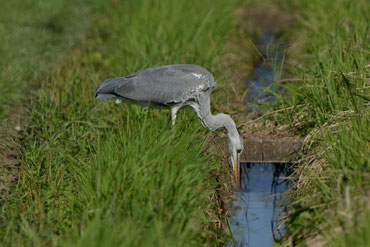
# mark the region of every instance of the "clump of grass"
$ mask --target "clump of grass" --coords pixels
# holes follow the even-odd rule
[[[368,238],[370,234],[368,225],[369,203],[368,193],[370,188],[368,181],[370,175],[369,148],[369,114],[369,46],[370,42],[368,13],[369,5],[362,1],[344,1],[302,1],[294,3],[299,13],[297,29],[287,32],[305,41],[301,51],[308,60],[301,60],[293,73],[301,77],[301,82],[286,84],[288,96],[280,98],[279,107],[284,110],[275,116],[280,122],[287,123],[306,139],[306,152],[296,171],[296,183],[291,194],[290,219],[290,230],[287,238],[291,244],[302,244],[318,235],[330,246],[351,246],[353,241],[364,247],[369,244]],[[286,5],[291,1],[281,1]]]
[[[216,218],[216,212],[208,210],[215,184],[209,174],[220,166],[211,155],[204,152],[204,132],[192,110],[180,111],[175,128],[170,128],[168,112],[157,110],[144,110],[140,107],[131,105],[114,105],[112,101],[97,102],[94,98],[95,87],[106,78],[128,74],[147,67],[173,63],[196,63],[207,68],[217,76],[222,72],[218,59],[222,52],[223,39],[231,27],[231,4],[223,1],[143,1],[112,2],[112,6],[104,8],[103,16],[97,15],[95,28],[86,43],[86,49],[75,53],[73,58],[68,59],[43,83],[37,98],[29,109],[29,115],[32,119],[22,152],[23,158],[15,190],[1,197],[2,210],[0,238],[5,245],[20,246],[38,245],[113,246],[175,246],[218,245],[224,241],[221,230],[210,224],[210,219]]]

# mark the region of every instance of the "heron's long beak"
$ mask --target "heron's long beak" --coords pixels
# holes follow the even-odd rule
[[[238,154],[234,155],[233,156],[233,164],[235,179],[235,184],[237,188],[239,188],[240,180],[240,155]]]

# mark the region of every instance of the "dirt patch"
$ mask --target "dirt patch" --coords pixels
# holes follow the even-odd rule
[[[297,160],[299,150],[300,150],[302,145],[302,141],[294,138],[288,138],[280,139],[269,138],[274,136],[268,136],[268,138],[263,138],[258,137],[250,135],[243,136],[245,142],[244,145],[244,151],[241,158],[241,161],[248,162],[270,162],[274,163],[293,162]]]
[[[289,136],[282,137],[279,135],[265,134],[263,130],[258,132],[250,133],[243,134],[244,146],[244,150],[241,157],[241,162],[275,162],[279,163],[286,162],[295,162],[298,158],[299,151],[300,151],[302,146],[303,140],[293,137],[287,137]],[[215,149],[217,153],[224,153],[226,157],[228,154],[227,137],[215,136],[211,142]],[[224,160],[227,162],[227,159]]]
[[[275,9],[271,9],[255,10],[257,9],[249,10],[245,8],[236,11],[235,14],[244,30],[244,31],[254,33],[262,31],[266,32],[272,32],[277,33],[281,32],[285,30],[289,27],[294,24],[295,20],[293,16],[282,13],[280,10]]]
[[[1,123],[0,130],[0,192],[0,196],[6,191],[10,191],[12,186],[15,184],[17,175],[19,171],[19,167],[21,162],[21,151],[19,146],[22,141],[22,136],[25,135],[24,131],[28,123],[27,115],[22,107],[18,106],[14,106],[8,111],[10,115],[6,115]]]

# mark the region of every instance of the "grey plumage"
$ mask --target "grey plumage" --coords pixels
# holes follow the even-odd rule
[[[236,183],[239,184],[239,157],[243,149],[243,141],[237,130],[235,123],[227,114],[220,114],[212,115],[210,111],[210,92],[212,88],[216,86],[212,74],[201,66],[189,64],[175,64],[145,69],[124,77],[106,79],[97,89],[95,97],[100,100],[115,97],[127,103],[133,103],[146,106],[161,108],[170,108],[172,124],[174,125],[177,111],[184,106],[189,106],[193,108],[205,128],[212,130],[223,128],[227,129],[229,140],[229,148],[231,155],[231,162],[233,166],[236,178]]]
[[[168,107],[172,105],[182,104],[186,102],[192,94],[201,91],[205,91],[215,86],[214,80],[212,74],[200,66],[187,64],[181,64],[177,65],[170,65],[146,69],[127,76],[116,78],[107,79],[97,90],[96,95],[96,99],[104,99],[110,97],[121,97],[126,100],[145,105],[149,104],[153,107]]]

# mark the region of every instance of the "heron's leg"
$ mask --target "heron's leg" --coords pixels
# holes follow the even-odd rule
[[[174,126],[176,118],[177,113],[180,108],[179,106],[174,106],[170,108],[171,112],[171,116],[172,126]]]

